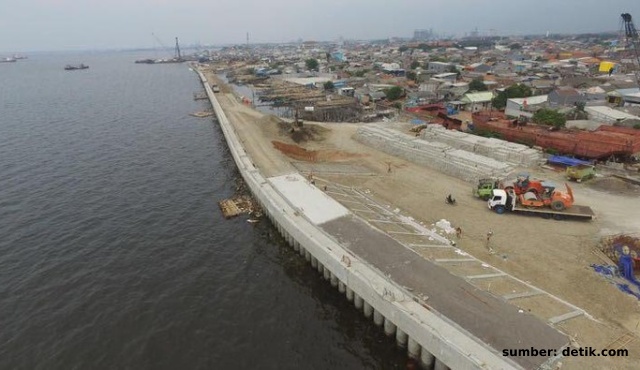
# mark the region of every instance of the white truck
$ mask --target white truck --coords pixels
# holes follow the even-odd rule
[[[521,214],[538,215],[547,219],[552,218],[556,220],[571,219],[591,220],[595,215],[592,209],[588,206],[572,205],[568,208],[561,210],[556,210],[548,206],[531,207],[522,205],[520,199],[513,190],[508,191],[501,189],[494,189],[490,198],[487,202],[489,208],[499,214],[503,214],[508,211]]]

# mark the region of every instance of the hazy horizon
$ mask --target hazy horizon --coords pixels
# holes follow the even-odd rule
[[[640,19],[640,2],[636,0],[616,0],[603,6],[602,2],[593,0],[569,0],[561,2],[554,0],[538,0],[536,4],[505,0],[497,0],[487,3],[470,0],[399,0],[392,5],[378,0],[354,0],[346,1],[326,0],[319,4],[308,0],[275,0],[268,2],[253,0],[238,1],[170,0],[139,0],[135,3],[124,0],[113,0],[107,3],[91,0],[80,3],[76,0],[25,0],[5,7],[0,14],[0,49],[4,53],[19,53],[45,51],[120,50],[173,47],[175,35],[179,37],[181,44],[224,45],[245,43],[249,32],[249,43],[269,43],[290,42],[298,39],[322,41],[336,40],[340,38],[365,40],[395,37],[411,37],[415,29],[432,29],[436,33],[463,37],[476,29],[482,35],[492,34],[497,36],[554,33],[568,34],[618,31],[620,27],[620,13],[629,12],[635,20]]]

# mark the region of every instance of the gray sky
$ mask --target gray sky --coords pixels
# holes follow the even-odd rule
[[[436,32],[462,35],[477,27],[481,33],[494,29],[499,35],[553,32],[573,33],[597,31],[617,31],[620,27],[619,19],[622,12],[631,13],[640,28],[640,0],[394,0],[132,0],[0,0],[0,50],[7,52],[19,52],[45,50],[70,50],[145,47],[159,47],[151,33],[156,34],[165,45],[172,47],[174,37],[178,36],[183,44],[195,43],[210,44],[244,43],[248,31],[252,42],[274,42],[291,41],[300,38],[307,40],[334,40],[341,36],[347,39],[370,39],[412,35],[414,29],[433,28]]]

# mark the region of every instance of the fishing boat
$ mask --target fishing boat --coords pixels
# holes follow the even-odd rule
[[[0,63],[16,62],[16,59],[14,58],[0,58]]]
[[[89,66],[82,64],[78,65],[67,65],[63,68],[68,71],[71,70],[77,70],[88,69],[89,67]]]

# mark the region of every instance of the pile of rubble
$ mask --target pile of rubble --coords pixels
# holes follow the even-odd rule
[[[534,166],[544,162],[543,156],[541,152],[524,145],[493,138],[487,138],[452,130],[448,130],[440,125],[431,124],[422,130],[420,135],[422,139],[433,142],[440,142],[456,148],[498,160],[528,167]]]
[[[503,177],[515,170],[513,166],[482,155],[476,154],[469,151],[454,148],[442,142],[423,140],[415,137],[378,124],[371,124],[359,128],[355,136],[356,140],[366,145],[374,147],[387,153],[436,170],[463,180],[476,183],[480,178],[495,177]]]

